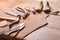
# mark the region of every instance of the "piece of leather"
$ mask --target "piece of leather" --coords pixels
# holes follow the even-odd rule
[[[47,21],[46,18],[48,16],[42,13],[40,14],[33,15],[32,13],[29,17],[30,18],[28,18],[24,21],[25,23],[25,28],[19,33],[17,37],[22,38],[26,36],[38,28],[43,27],[43,25],[47,24]]]
[[[30,14],[27,19],[23,20],[25,19],[21,19],[20,22],[21,23],[25,23],[24,26],[25,24],[25,28],[22,30],[20,32],[17,36],[17,38],[23,38],[38,28],[43,27],[46,23],[47,25],[47,22],[46,17],[49,15],[47,15],[42,12],[43,13],[38,14],[40,13],[34,14]],[[0,28],[0,30],[5,30],[9,28],[7,27],[3,28]],[[9,33],[4,33],[7,35],[11,32],[7,32]],[[15,34],[10,35],[13,37]],[[6,16],[9,17],[11,16]]]

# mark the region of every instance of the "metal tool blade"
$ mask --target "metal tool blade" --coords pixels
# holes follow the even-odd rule
[[[21,29],[25,27],[24,24],[25,23],[20,23],[22,24],[17,25],[19,26],[13,27],[10,29],[5,30],[0,32],[0,34],[5,34],[3,33],[9,32],[15,30]]]

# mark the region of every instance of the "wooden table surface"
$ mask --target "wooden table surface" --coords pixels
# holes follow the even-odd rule
[[[47,19],[48,25],[41,28],[35,31],[23,39],[28,40],[60,40],[60,16],[58,16],[50,15]],[[60,0],[48,0],[50,3],[51,7],[59,10],[60,12]],[[2,6],[0,6],[0,8],[5,5],[4,3]],[[10,6],[5,7],[8,8],[10,8]],[[0,4],[1,5],[3,3]],[[9,3],[9,2],[8,1],[8,3]],[[10,3],[10,5],[11,5],[11,4]],[[59,12],[59,14],[60,14],[60,13]]]

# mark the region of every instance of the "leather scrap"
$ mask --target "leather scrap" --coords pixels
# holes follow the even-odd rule
[[[25,28],[22,30],[20,32],[17,36],[17,38],[23,38],[30,34],[31,33],[35,30],[41,27],[42,27],[47,24],[47,22],[46,18],[48,15],[43,13],[42,11],[42,13],[38,14],[40,13],[34,14],[30,14],[27,19],[23,20],[25,19],[21,19],[20,22],[21,23],[25,23]],[[15,33],[11,35],[9,35],[13,37],[15,34]],[[10,32],[6,33],[4,34],[7,35],[10,33]],[[7,27],[2,30],[7,29],[8,29],[8,27]],[[1,31],[1,27],[0,29]]]
[[[47,20],[46,19],[47,15],[43,13],[39,14],[35,14],[37,15],[32,14],[24,21],[25,23],[25,28],[21,31],[20,32],[17,37],[18,38],[23,38],[27,36],[27,35],[31,33],[38,28],[42,27],[43,25],[47,24]]]

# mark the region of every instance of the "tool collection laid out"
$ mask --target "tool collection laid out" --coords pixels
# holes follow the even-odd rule
[[[17,30],[17,34],[13,38],[15,38],[17,36],[17,38],[23,38],[26,37],[29,34],[36,30],[36,29],[40,28],[48,24],[47,20],[46,19],[48,17],[48,13],[49,15],[58,15],[59,11],[56,11],[56,10],[54,11],[54,10],[52,10],[52,8],[50,7],[49,2],[47,1],[46,2],[40,1],[39,3],[41,4],[39,5],[40,7],[39,8],[34,8],[34,7],[32,7],[33,8],[33,10],[31,10],[29,8],[21,8],[21,7],[17,7],[15,8],[16,9],[11,12],[9,10],[2,10],[2,11],[0,11],[1,13],[0,15],[2,15],[0,16],[0,20],[4,20],[0,22],[0,26],[1,28],[0,29],[4,28],[4,27],[6,27],[6,26],[9,27],[9,29],[6,29],[0,32],[0,36],[1,34],[6,34],[7,36],[8,34],[11,35],[13,32]],[[3,15],[5,15],[5,17]],[[9,32],[11,32],[10,34]],[[7,16],[7,15],[9,15]],[[7,21],[9,21],[7,22]],[[18,33],[20,33],[18,34]],[[1,17],[2,16],[2,17]],[[18,36],[17,35],[18,35]]]

